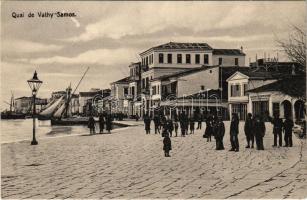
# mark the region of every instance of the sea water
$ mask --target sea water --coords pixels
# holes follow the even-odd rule
[[[33,125],[33,119],[17,119],[15,120],[1,120],[1,143],[8,143],[21,141],[26,140],[32,141]],[[51,120],[46,120],[42,121],[40,120],[36,120],[36,138],[38,141],[43,138],[61,137],[65,136],[74,135],[89,134],[89,130],[86,125],[70,126],[51,126]],[[99,131],[99,127],[96,123],[96,132]],[[112,128],[117,128],[116,126]]]

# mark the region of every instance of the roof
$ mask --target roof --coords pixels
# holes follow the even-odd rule
[[[214,49],[213,51],[213,55],[236,55],[245,56],[245,52],[244,54],[240,49]]]
[[[200,67],[189,69],[175,73],[167,75],[164,75],[151,80],[152,81],[158,80],[162,80],[162,81],[170,79],[170,78],[179,77],[195,73],[206,69],[213,68],[217,67],[218,66],[211,67],[207,67],[201,66],[203,67]]]
[[[202,92],[195,93],[184,97],[180,97],[177,99],[207,99],[208,96],[208,99],[220,99],[221,95],[221,90],[217,89],[212,89],[210,90],[206,90]]]
[[[184,43],[174,42],[170,42],[168,43],[153,47],[141,53],[142,54],[143,54],[151,50],[193,50],[212,50],[213,48],[206,43]]]
[[[132,80],[130,80],[130,76],[124,78],[111,83],[111,84],[115,83],[120,84],[128,83]]]
[[[102,90],[98,90],[100,91],[93,91],[83,92],[79,92],[79,96],[81,97],[81,96],[85,97],[86,96],[87,97],[94,96],[98,94],[102,94]]]
[[[200,67],[194,68],[179,72],[168,75],[161,76],[156,78],[150,81],[160,80],[163,81],[167,80],[171,78],[180,77],[188,75],[202,71],[216,68],[220,67],[222,70],[222,74],[223,80],[229,78],[234,72],[239,71],[247,71],[251,69],[247,67],[231,66],[222,66],[224,67],[218,66],[204,66]]]
[[[24,99],[32,99],[34,97],[30,97],[22,96],[24,97],[15,98],[15,100]]]
[[[281,92],[290,96],[306,99],[306,77],[304,76],[291,76],[266,85],[250,90],[246,91],[250,93],[268,92],[277,91]]]

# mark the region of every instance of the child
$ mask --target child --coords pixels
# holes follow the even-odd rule
[[[175,121],[174,121],[173,125],[174,123],[175,132],[176,136],[174,137],[177,137],[178,129],[178,123],[179,122]]]
[[[165,155],[165,157],[170,157],[169,152],[171,150],[172,150],[171,144],[171,140],[168,134],[166,134],[163,140],[163,148]]]

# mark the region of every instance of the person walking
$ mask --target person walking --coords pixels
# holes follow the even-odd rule
[[[239,129],[239,119],[237,114],[236,113],[232,113],[232,118],[230,126],[230,137],[231,147],[230,151],[233,151],[238,152],[239,150],[239,143],[238,139]]]
[[[137,113],[135,117],[136,121],[139,121],[139,115]]]
[[[144,121],[146,134],[150,134],[150,128],[151,120],[149,116],[148,115],[147,113],[144,117]]]
[[[176,119],[175,119],[173,124],[175,132],[175,137],[179,136],[178,135],[178,123]]]
[[[93,116],[90,116],[89,119],[88,123],[88,127],[90,130],[90,135],[95,134],[95,120]]]
[[[163,140],[163,148],[165,157],[170,157],[169,153],[170,151],[171,150],[172,150],[171,140],[169,136],[167,135],[169,134],[166,134]]]
[[[257,150],[264,150],[263,139],[264,135],[265,137],[265,132],[266,130],[264,122],[260,116],[258,115],[256,115],[254,121],[254,125],[253,130],[255,134],[256,143],[257,147]]]
[[[195,126],[195,122],[193,118],[191,116],[190,123],[190,134],[194,134]]]
[[[100,128],[99,133],[102,134],[103,133],[105,122],[103,114],[101,113],[99,116],[99,130]]]
[[[210,141],[211,143],[211,137],[213,133],[213,117],[211,115],[207,117],[206,122],[206,127],[204,135],[204,138],[207,138],[207,142],[209,142]]]
[[[277,114],[274,114],[274,118],[272,120],[270,117],[270,120],[273,125],[274,142],[273,147],[276,147],[277,145],[277,139],[278,141],[279,147],[282,147],[282,133],[283,123],[282,119],[279,118],[279,114],[275,113]]]
[[[285,147],[291,147],[293,146],[292,137],[292,131],[294,124],[292,120],[287,116],[285,120],[283,125],[284,133]]]
[[[160,135],[160,117],[158,115],[154,115],[153,121],[154,123],[155,134],[157,134],[157,131]]]
[[[112,127],[112,121],[113,121],[111,113],[110,115],[109,113],[106,117],[105,122],[106,120],[106,130],[109,132],[107,133],[111,133]]]
[[[201,131],[202,125],[202,115],[200,112],[197,118],[198,126],[197,125],[197,130],[200,129]]]
[[[249,113],[247,115],[246,121],[245,119],[244,129],[246,137],[247,144],[246,148],[254,148],[254,141],[253,126],[253,122],[252,115],[253,114]]]
[[[225,127],[224,122],[223,122],[221,117],[218,117],[213,126],[215,128],[213,128],[215,133],[214,135],[216,142],[216,150],[224,150],[223,140],[225,133]]]

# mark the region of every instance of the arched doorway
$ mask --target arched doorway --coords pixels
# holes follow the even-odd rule
[[[305,105],[304,101],[301,100],[297,100],[294,105],[295,115],[295,119],[300,120],[298,119],[303,119],[305,116],[306,111],[305,109]]]
[[[292,106],[290,101],[286,100],[285,100],[282,102],[283,112],[284,110],[283,115],[284,113],[283,117],[285,118],[287,117],[291,118],[292,116]]]

